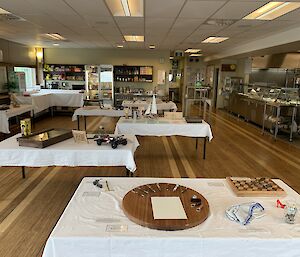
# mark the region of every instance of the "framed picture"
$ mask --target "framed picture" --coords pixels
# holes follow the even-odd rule
[[[88,141],[86,131],[72,130],[73,137],[75,142],[78,143],[83,143],[88,144]]]

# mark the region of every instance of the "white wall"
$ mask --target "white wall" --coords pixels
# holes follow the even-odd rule
[[[44,50],[44,62],[48,64],[89,64],[93,65],[100,64],[125,65],[134,65],[149,66],[153,66],[153,88],[157,83],[157,70],[165,70],[167,75],[171,67],[169,59],[170,54],[169,51],[151,50],[145,50],[117,49],[73,49],[53,48],[49,48]]]

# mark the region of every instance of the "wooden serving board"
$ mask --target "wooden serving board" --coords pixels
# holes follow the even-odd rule
[[[19,146],[33,147],[36,148],[44,148],[46,147],[60,142],[73,137],[72,132],[72,131],[64,129],[49,129],[44,131],[43,131],[31,134],[31,135],[18,138]]]
[[[242,197],[250,197],[254,196],[263,197],[269,196],[270,197],[281,196],[285,196],[286,192],[271,179],[269,178],[241,178],[227,177],[226,179],[230,187],[237,196]]]
[[[199,225],[207,219],[209,212],[209,205],[206,199],[199,193],[192,189],[185,190],[185,186],[179,186],[177,190],[173,191],[175,184],[159,183],[160,190],[155,184],[142,185],[128,192],[123,199],[123,211],[130,220],[138,224],[152,229],[173,231],[187,229]],[[151,201],[151,197],[176,197],[176,196],[180,198],[181,201],[187,216],[187,219],[162,219],[156,220],[153,218],[153,214]],[[202,207],[198,213],[196,210],[199,206],[195,207],[191,207],[191,199],[194,194],[201,200]],[[148,186],[150,186],[155,192],[151,191]],[[143,193],[143,190],[149,193]],[[141,196],[142,193],[145,197]]]

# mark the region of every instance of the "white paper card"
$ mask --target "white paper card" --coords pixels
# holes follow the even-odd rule
[[[180,198],[178,197],[151,197],[152,208],[153,214],[154,219],[187,219],[187,217],[183,206]]]
[[[127,232],[128,228],[128,226],[126,225],[107,225],[106,230],[106,232]]]

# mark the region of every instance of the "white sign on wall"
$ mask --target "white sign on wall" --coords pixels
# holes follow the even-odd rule
[[[157,82],[158,80],[157,84],[160,85],[164,85],[165,83],[166,78],[166,74],[165,70],[158,70],[158,78]]]

